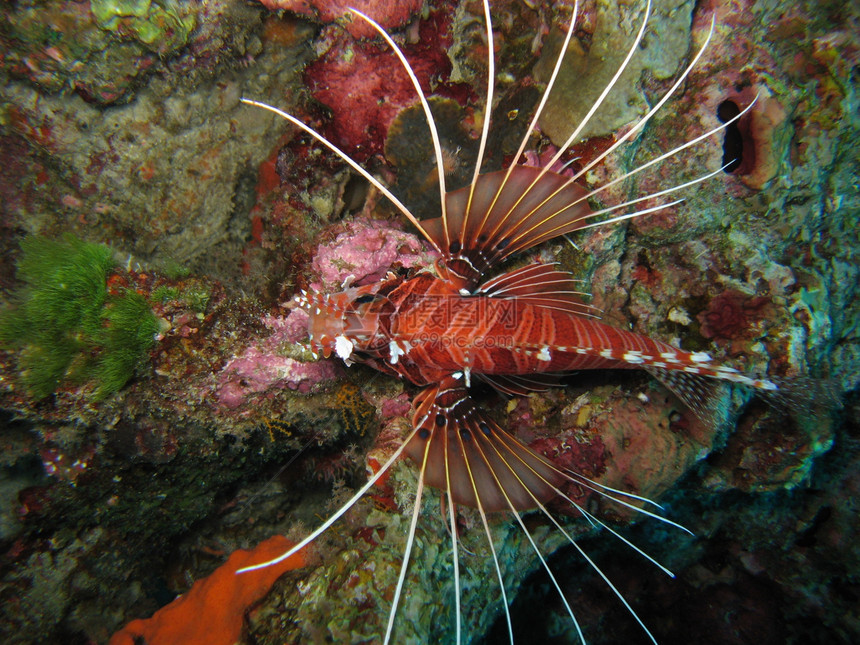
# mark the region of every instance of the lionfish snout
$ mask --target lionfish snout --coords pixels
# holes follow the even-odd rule
[[[378,303],[386,299],[375,292],[380,285],[370,285],[351,288],[332,294],[325,294],[312,289],[308,291],[304,290],[293,299],[297,305],[308,312],[310,318],[308,327],[310,339],[310,346],[313,353],[328,358],[334,353],[349,365],[356,361],[354,354],[355,350],[365,350],[374,344],[379,332],[379,312]]]

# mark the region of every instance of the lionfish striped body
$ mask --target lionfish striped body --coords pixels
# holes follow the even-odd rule
[[[485,513],[492,511],[509,511],[535,545],[519,514],[560,496],[596,526],[606,525],[564,494],[570,481],[631,508],[650,501],[614,490],[558,467],[504,431],[474,402],[469,389],[479,380],[508,395],[521,395],[555,386],[562,374],[576,369],[647,369],[701,417],[711,420],[711,382],[728,381],[769,392],[780,389],[775,382],[751,377],[717,364],[704,352],[685,352],[660,341],[606,325],[584,301],[573,276],[552,264],[534,263],[497,275],[499,266],[511,256],[557,236],[642,215],[679,202],[673,201],[635,211],[635,206],[712,177],[722,168],[685,184],[593,212],[587,200],[609,186],[587,191],[576,180],[640,129],[679,86],[703,53],[706,43],[663,99],[614,145],[571,178],[548,170],[579,135],[579,127],[544,169],[517,165],[538,117],[538,113],[508,169],[479,174],[490,119],[485,120],[480,153],[471,185],[446,193],[441,150],[429,106],[407,61],[391,38],[367,16],[351,10],[375,28],[397,54],[412,79],[427,116],[436,150],[442,213],[436,220],[418,220],[385,186],[338,148],[293,116],[260,102],[242,100],[279,114],[333,150],[384,194],[442,255],[435,269],[408,276],[390,275],[381,282],[328,294],[302,292],[295,302],[310,313],[311,350],[327,358],[335,354],[348,364],[360,362],[418,385],[411,433],[383,467],[339,510],[288,554],[248,569],[272,565],[313,541],[361,498],[404,452],[420,465],[420,473],[407,546],[384,641],[391,638],[425,485],[439,488],[448,496],[448,520],[452,536],[455,585],[460,589],[454,506],[461,503],[479,510],[494,559],[496,555]],[[723,125],[608,184],[617,182],[671,156],[728,125]],[[489,6],[485,0],[484,9],[490,45],[488,103],[492,103],[493,52]],[[651,7],[648,0],[639,34],[624,63],[633,55],[643,35]],[[622,72],[623,65],[587,117],[591,117]],[[607,577],[598,571],[640,624],[639,619]],[[506,610],[508,604],[497,559],[496,566]],[[560,56],[547,89],[548,94],[562,61]],[[562,57],[574,29],[571,24],[562,51]],[[461,632],[457,592],[457,639]],[[581,639],[581,630],[567,606]],[[560,531],[564,528],[547,512]]]

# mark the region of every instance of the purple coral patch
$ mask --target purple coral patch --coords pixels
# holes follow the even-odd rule
[[[278,387],[284,387],[304,393],[309,392],[315,386],[336,377],[340,368],[332,361],[304,362],[280,355],[277,347],[284,343],[293,343],[307,337],[307,313],[295,309],[290,315],[284,318],[268,317],[263,321],[274,333],[257,344],[248,348],[240,355],[229,361],[219,374],[216,395],[220,404],[231,409],[239,408],[250,396]]]
[[[706,310],[699,313],[697,317],[701,325],[701,335],[706,338],[715,338],[729,340],[740,338],[752,338],[758,333],[757,324],[768,317],[769,311],[770,299],[762,296],[752,296],[735,291],[729,290],[717,296],[711,300]]]
[[[416,236],[393,227],[385,221],[349,221],[345,231],[337,236],[333,242],[319,247],[313,260],[313,270],[320,280],[310,286],[323,291],[338,291],[349,276],[353,276],[355,285],[369,284],[381,280],[387,272],[398,265],[404,267],[426,267],[436,259],[436,253],[427,249]]]

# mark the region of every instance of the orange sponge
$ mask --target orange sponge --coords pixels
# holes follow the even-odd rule
[[[286,571],[306,565],[306,549],[275,565],[251,572],[236,574],[238,569],[275,558],[292,547],[293,543],[281,536],[275,536],[259,544],[254,550],[236,550],[226,562],[208,577],[194,583],[190,590],[156,612],[151,618],[133,620],[111,637],[110,645],[176,645],[232,645],[239,640],[245,609],[264,596],[278,577]]]

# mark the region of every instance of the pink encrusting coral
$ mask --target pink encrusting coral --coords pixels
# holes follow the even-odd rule
[[[318,385],[335,378],[342,369],[333,361],[303,361],[301,342],[307,339],[308,315],[300,310],[294,310],[287,317],[265,316],[261,322],[273,333],[247,347],[244,351],[227,362],[218,376],[216,395],[218,402],[229,409],[236,409],[251,397],[270,392],[274,395],[278,389],[285,387],[303,393],[311,392]],[[427,267],[438,256],[415,236],[383,221],[368,220],[347,222],[345,230],[332,241],[319,246],[314,255],[312,267],[316,279],[310,286],[319,290],[338,289],[351,275],[355,284],[371,283],[382,279],[388,271],[398,267]]]
[[[304,393],[311,391],[316,385],[335,378],[340,370],[335,363],[328,361],[306,362],[285,356],[283,348],[301,341],[307,334],[307,314],[299,310],[295,310],[284,318],[269,316],[263,319],[264,324],[275,332],[268,337],[249,347],[240,355],[229,361],[219,374],[216,395],[219,403],[231,409],[238,408],[251,396],[284,387]]]
[[[287,388],[303,393],[312,392],[317,385],[335,379],[342,369],[333,361],[304,361],[303,344],[308,335],[308,315],[298,308],[285,317],[267,316],[261,320],[271,334],[253,343],[225,364],[217,378],[216,395],[218,403],[230,409],[237,409],[251,397],[268,394],[275,395],[278,389]],[[316,249],[312,263],[314,279],[309,286],[320,291],[337,289],[351,276],[355,284],[366,284],[381,280],[388,271],[400,267],[427,267],[438,256],[416,237],[384,221],[365,220],[346,223],[345,230],[332,241],[322,244]]]
[[[338,235],[332,243],[321,245],[317,250],[311,265],[319,280],[310,286],[322,290],[338,290],[349,276],[353,276],[353,283],[359,285],[368,284],[381,280],[388,271],[399,267],[426,267],[439,257],[413,234],[405,232],[384,221],[349,221],[344,232]]]

